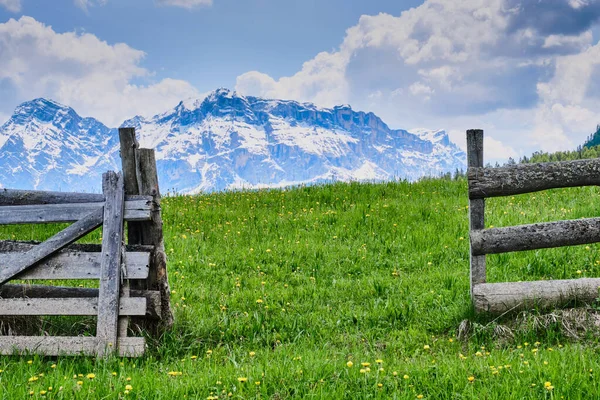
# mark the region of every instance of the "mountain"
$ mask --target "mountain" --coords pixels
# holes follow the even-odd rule
[[[174,108],[151,118],[135,117],[124,122],[122,126],[135,127],[141,147],[155,148],[160,181],[162,190],[183,193],[245,188],[276,187],[298,184],[308,184],[338,180],[372,180],[379,181],[400,178],[414,180],[424,176],[433,176],[466,168],[465,154],[451,142],[444,131],[419,129],[411,131],[390,129],[376,114],[355,111],[345,104],[331,109],[319,108],[312,104],[239,95],[227,89],[218,89],[204,99],[181,102]],[[93,118],[82,118],[72,109],[44,99],[37,99],[19,106],[9,121],[0,127],[0,185],[4,187],[99,191],[101,173],[109,169],[119,169],[118,131],[107,127]]]
[[[19,105],[10,119],[0,127],[0,188],[82,191],[101,191],[101,175],[103,171],[119,169],[120,163],[118,156],[118,131],[107,127],[93,118],[82,118],[73,109],[45,99],[36,99]]]

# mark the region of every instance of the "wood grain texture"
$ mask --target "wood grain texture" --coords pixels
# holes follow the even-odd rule
[[[0,206],[29,205],[52,204],[83,203],[103,203],[105,199],[103,194],[89,193],[63,192],[42,191],[28,190],[19,190],[2,188],[0,191]],[[136,200],[148,201],[152,199],[147,196],[141,196],[137,195],[129,196],[125,196],[126,201],[138,201]]]
[[[71,337],[27,336],[0,336],[0,354],[5,355],[37,353],[50,356],[73,355],[92,356],[96,355],[99,340],[95,337],[85,337],[81,336]],[[119,340],[117,348],[117,354],[121,357],[138,357],[144,354],[146,345],[144,337],[126,337]]]
[[[33,205],[5,206],[0,207],[0,225],[31,224],[73,222],[81,219],[95,211],[103,207],[104,203],[76,203],[72,204],[55,204]],[[146,200],[134,200],[125,202],[125,214],[124,219],[132,221],[145,221],[150,220],[152,203]]]
[[[541,309],[559,306],[575,301],[588,304],[599,298],[600,278],[580,278],[582,279],[522,282],[488,283],[476,285],[473,291],[473,303],[476,312],[481,313],[498,314],[530,308],[536,308]]]
[[[16,260],[12,264],[0,266],[0,285],[5,283],[38,262],[43,260],[54,253],[69,245],[101,225],[103,221],[103,209],[101,208],[82,219],[74,223],[62,231],[53,236],[41,244],[24,253],[23,256]]]
[[[580,160],[544,163],[524,164],[495,168],[483,168],[483,165],[475,166],[469,165],[467,173],[469,189],[469,198],[473,199],[521,194],[555,188],[600,185],[600,159],[590,159],[588,160]]]
[[[475,231],[471,231],[471,243],[473,254],[479,255],[531,250],[593,243],[600,242],[600,218],[586,218],[575,220],[568,220],[545,223],[539,223],[499,228],[493,228]]]
[[[95,288],[87,288],[23,284],[6,284],[0,287],[0,298],[21,298],[25,299],[30,298],[98,298],[99,294],[99,289]],[[131,289],[129,298],[146,298],[146,307],[145,318],[149,318],[155,320],[160,318],[161,306],[161,297],[159,291],[139,290]]]
[[[93,252],[85,252],[67,251],[63,250],[50,256],[45,260],[36,264],[28,270],[16,276],[15,279],[48,279],[52,280],[57,279],[100,279],[101,254]],[[125,257],[126,273],[127,279],[146,279],[148,275],[150,252],[126,252]],[[22,257],[24,253],[16,252],[10,253],[0,253],[0,266],[12,264]]]
[[[36,316],[49,315],[95,316],[98,315],[98,298],[11,298],[9,299],[0,299],[0,315],[7,316]],[[121,298],[119,304],[118,315],[129,316],[144,316],[146,313],[146,297],[128,297],[126,298]]]
[[[123,225],[124,191],[122,175],[109,171],[103,175],[103,190],[106,200],[104,208],[104,219],[103,228],[101,272],[98,309],[97,337],[99,341],[98,353],[100,357],[113,353],[116,347],[118,332],[119,298],[121,279],[121,260],[123,241]]]
[[[469,167],[483,167],[483,130],[475,129],[467,131],[467,158]],[[475,255],[471,246],[470,257],[470,282],[471,292],[474,285],[486,282],[486,260],[485,255]],[[469,199],[469,220],[470,232],[484,228],[485,220],[485,199]]]

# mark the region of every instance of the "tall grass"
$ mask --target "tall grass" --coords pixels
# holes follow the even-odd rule
[[[598,391],[598,341],[594,335],[579,332],[578,341],[565,334],[559,320],[526,318],[515,324],[514,316],[495,321],[472,315],[468,279],[468,207],[466,181],[426,180],[416,183],[359,184],[355,183],[250,192],[235,192],[163,198],[163,216],[173,305],[176,313],[176,325],[158,341],[151,341],[147,355],[139,359],[96,360],[91,358],[4,357],[0,359],[0,398],[138,398],[142,399],[269,398],[375,398],[428,399],[587,398]],[[554,191],[488,200],[486,226],[501,226],[599,215],[599,190],[593,187]],[[555,279],[600,275],[600,257],[597,245],[488,256],[488,281]],[[44,240],[60,227],[26,226],[1,229],[0,238]],[[509,334],[503,334],[502,324],[512,328]],[[86,240],[98,241],[99,233]]]

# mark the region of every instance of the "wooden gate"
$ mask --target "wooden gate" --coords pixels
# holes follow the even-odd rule
[[[33,352],[48,355],[104,355],[138,356],[144,353],[145,338],[127,336],[130,317],[137,317],[132,321],[154,334],[172,324],[160,212],[160,196],[153,150],[138,149],[133,129],[120,129],[124,173],[106,172],[103,176],[103,194],[31,191],[0,189],[0,225],[73,222],[69,226],[41,244],[0,240],[0,316],[81,315],[97,316],[96,336],[59,337],[55,336],[0,336],[0,354],[12,354],[16,352]],[[100,280],[98,289],[88,288],[6,283],[12,280],[71,280],[91,279]],[[73,243],[102,225],[102,245],[82,245]],[[124,245],[124,221],[128,222],[129,246]]]
[[[576,300],[590,303],[599,297],[600,278],[582,278],[578,279],[491,283],[486,283],[486,254],[491,254],[586,244],[600,242],[600,218],[589,218],[497,228],[484,229],[485,198],[504,196],[534,192],[549,189],[583,186],[600,185],[600,159],[581,160],[532,164],[524,164],[495,168],[483,167],[483,130],[467,130],[467,138],[470,234],[470,281],[472,301],[476,312],[502,313],[527,307],[545,308]]]

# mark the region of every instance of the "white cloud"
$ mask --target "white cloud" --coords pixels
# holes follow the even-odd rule
[[[9,11],[16,13],[20,11],[21,9],[21,0],[0,0],[0,6],[4,7]]]
[[[90,34],[79,34],[72,32],[60,33],[30,17],[22,17],[18,20],[12,19],[0,25],[0,87],[6,88],[6,95],[0,96],[0,112],[9,113],[17,103],[37,97],[48,97],[73,107],[79,114],[96,117],[108,125],[115,126],[124,120],[137,114],[152,115],[173,106],[182,99],[200,95],[196,89],[186,81],[167,79],[145,85],[131,83],[133,79],[150,80],[152,73],[140,66],[145,53],[121,43],[111,45]]]
[[[74,0],[74,4],[78,7],[87,12],[89,7],[96,6],[102,6],[106,4],[108,0]]]
[[[502,142],[496,139],[489,134],[484,136],[484,159],[486,163],[488,162],[492,163],[496,161],[500,161],[508,159],[510,157],[514,159],[518,158],[517,152],[511,147],[506,145]]]
[[[214,0],[156,0],[157,5],[183,7],[181,8],[191,9],[200,6],[211,6]]]
[[[570,0],[570,5],[557,1],[547,6],[552,22],[539,21],[538,3],[533,9],[526,0],[426,0],[423,4],[396,16],[385,14],[362,16],[356,25],[347,30],[345,38],[335,51],[321,53],[303,64],[296,74],[275,79],[259,71],[251,71],[237,77],[236,89],[241,93],[314,102],[324,107],[349,102],[354,108],[373,111],[394,127],[419,126],[440,127],[456,132],[478,126],[485,128],[494,127],[491,152],[503,156],[525,155],[533,150],[575,145],[596,126],[590,110],[598,110],[585,105],[589,100],[588,88],[594,62],[589,54],[593,41],[588,19],[582,18],[582,27],[573,24],[579,14],[571,19],[567,12],[580,13],[597,4],[584,0]],[[553,140],[542,140],[543,132],[549,132]],[[559,119],[559,123],[549,129],[548,122]],[[569,24],[559,24],[564,17]]]

